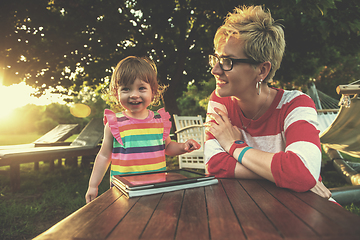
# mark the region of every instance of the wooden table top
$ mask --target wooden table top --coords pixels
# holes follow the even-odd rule
[[[360,239],[360,217],[351,213],[339,206],[310,192],[298,193],[277,187],[272,183],[265,180],[251,180],[219,179],[219,183],[215,185],[127,199],[120,191],[115,188],[110,189],[93,201],[72,214],[35,238],[36,240],[49,239],[198,239],[330,239]]]

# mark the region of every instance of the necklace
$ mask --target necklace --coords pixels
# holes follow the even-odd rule
[[[246,130],[249,126],[251,123],[257,116],[262,110],[266,104],[267,101],[270,94],[270,88],[269,90],[265,101],[259,110],[254,116],[252,119],[251,118],[249,122],[245,127],[244,125],[241,116],[240,118],[243,129]],[[244,112],[243,115],[245,116]]]

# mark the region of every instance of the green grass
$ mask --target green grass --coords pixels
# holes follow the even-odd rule
[[[0,146],[6,145],[25,144],[30,143],[41,137],[42,135],[34,133],[32,134],[15,134],[7,135],[9,134],[3,135],[0,134]]]
[[[31,133],[33,134],[15,134],[7,135],[9,134],[3,135],[0,134],[0,146],[8,145],[25,144],[31,143],[33,142],[42,136],[41,134]],[[65,141],[68,142],[72,142],[78,135],[79,134],[74,134]]]
[[[11,193],[9,177],[5,167],[0,167],[0,239],[6,240],[7,239],[31,239],[46,230],[84,205],[85,201],[84,197],[86,192],[91,170],[83,168],[73,168],[65,166],[50,172],[48,164],[40,164],[40,171],[33,171],[33,164],[21,164],[21,189],[15,193]],[[99,195],[109,188],[109,176],[107,173],[99,187]]]

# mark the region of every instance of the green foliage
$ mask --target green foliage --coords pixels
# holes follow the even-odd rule
[[[355,54],[359,52],[359,33],[360,27],[354,19],[359,19],[359,7],[357,2],[349,0],[337,1],[328,0],[326,1],[296,1],[296,5],[291,7],[294,1],[289,1],[280,8],[274,9],[273,14],[278,16],[282,15],[286,38],[287,46],[285,55],[282,66],[277,75],[277,79],[284,83],[288,81],[293,82],[297,85],[308,82],[309,77],[315,77],[324,66],[331,67],[338,64],[344,59],[340,58],[349,54]],[[356,26],[353,31],[349,26],[353,24]]]
[[[51,129],[57,126],[57,122],[50,118],[44,118],[34,123],[35,127],[37,133],[41,134],[45,134],[47,132]]]
[[[40,106],[29,104],[23,107],[15,109],[11,115],[7,118],[0,121],[0,132],[3,134],[7,134],[11,133],[12,134],[27,133],[36,132],[36,127],[35,123],[41,120],[43,114],[45,110],[45,106]]]
[[[360,61],[360,54],[355,54],[357,55],[344,57],[342,61],[339,64],[332,67],[324,67],[316,79],[316,87],[321,90],[328,93],[328,95],[336,99],[340,99],[340,96],[336,92],[336,87],[341,84],[341,85],[345,85],[356,81],[360,79],[360,69],[359,65]]]
[[[359,216],[360,216],[360,204],[359,202],[357,203],[352,203],[345,206],[343,207],[347,210]]]
[[[2,35],[0,35],[0,76],[3,76],[3,83],[8,85],[24,80],[30,85],[38,87],[40,95],[45,88],[63,86],[63,94],[78,95],[84,83],[89,87],[107,85],[114,66],[123,58],[129,55],[149,56],[157,62],[160,82],[170,85],[164,96],[168,112],[180,113],[176,100],[187,90],[188,82],[194,82],[198,88],[202,80],[211,78],[207,62],[207,55],[213,52],[212,42],[215,31],[222,23],[227,13],[240,4],[260,4],[270,9],[275,19],[280,19],[285,28],[285,36],[287,43],[286,51],[282,65],[276,76],[280,87],[302,88],[312,78],[316,78],[326,65],[329,70],[343,62],[343,57],[358,54],[360,48],[359,33],[360,27],[358,2],[354,0],[280,0],[246,1],[224,0],[195,1],[185,0],[181,1],[145,0],[131,1],[101,0],[81,1],[61,0],[47,1],[43,0],[35,1],[14,0],[0,2],[0,15],[2,23]]]
[[[72,102],[76,104],[77,103],[81,103],[86,105],[90,107],[91,109],[91,113],[89,117],[88,118],[90,119],[96,117],[103,117],[103,113],[105,108],[109,108],[109,102],[106,97],[106,85],[102,84],[98,86],[89,86],[84,83],[81,87],[81,90],[80,90],[78,95],[72,99]]]
[[[181,97],[177,99],[177,102],[181,111],[180,114],[184,116],[189,116],[202,115],[204,119],[206,116],[207,107],[209,99],[209,95],[215,88],[215,79],[213,78],[208,81],[202,81],[197,85],[193,82],[189,83],[187,87],[187,91],[182,93],[184,94]]]

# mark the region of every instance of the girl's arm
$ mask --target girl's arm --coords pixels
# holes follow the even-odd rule
[[[96,157],[92,173],[89,182],[89,186],[85,197],[86,201],[86,203],[88,203],[96,198],[98,194],[98,186],[101,182],[107,170],[111,160],[112,149],[113,143],[113,139],[112,134],[110,128],[108,124],[106,124],[104,130],[104,136],[103,140],[102,145],[99,152]]]
[[[165,154],[170,156],[174,156],[186,153],[186,152],[190,152],[194,150],[200,149],[200,144],[196,142],[196,141],[192,139],[188,140],[184,143],[180,143],[172,141],[171,140],[170,136],[166,138],[165,145]]]

